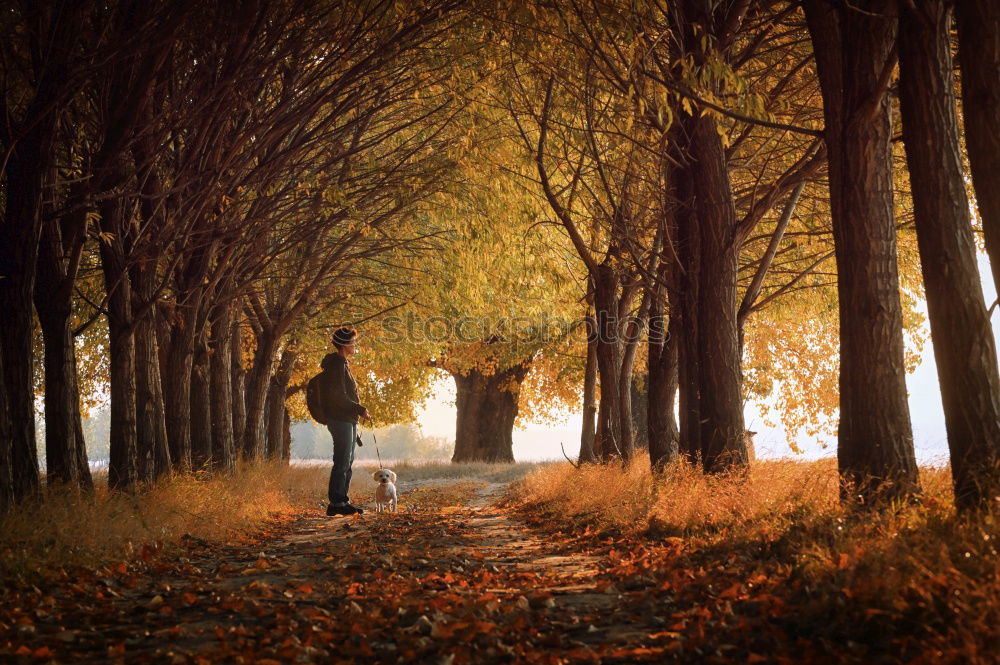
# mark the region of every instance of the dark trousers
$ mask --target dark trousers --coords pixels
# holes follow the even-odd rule
[[[348,490],[351,478],[357,427],[356,423],[341,421],[331,421],[328,426],[333,439],[333,465],[329,479],[328,496],[331,504],[340,504],[348,502]]]

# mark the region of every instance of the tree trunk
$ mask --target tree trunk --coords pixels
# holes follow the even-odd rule
[[[625,335],[622,341],[621,369],[618,384],[620,392],[620,421],[622,460],[626,462],[632,459],[635,453],[636,445],[636,434],[633,397],[635,393],[634,380],[634,361],[641,337],[643,324],[642,322],[646,315],[646,304],[644,303],[639,313],[638,317],[630,319],[623,327]],[[620,311],[625,308],[620,307]]]
[[[11,508],[15,499],[15,495],[13,482],[11,458],[12,450],[8,444],[12,439],[11,427],[12,423],[9,416],[10,401],[5,380],[0,380],[0,515]],[[0,352],[0,379],[3,377],[3,354]]]
[[[679,451],[691,464],[700,462],[701,454],[700,377],[697,347],[699,330],[697,305],[698,301],[700,261],[700,243],[696,220],[693,213],[693,196],[688,168],[676,169],[672,173],[676,183],[678,203],[675,213],[677,234],[676,247],[680,276],[670,282],[670,320],[669,335],[677,337],[679,405]]]
[[[285,404],[287,389],[295,363],[297,352],[287,349],[282,354],[276,370],[269,382],[267,401],[267,432],[266,455],[268,460],[279,460],[283,458],[284,441],[285,437],[284,430],[287,410]]]
[[[136,394],[137,432],[140,475],[145,482],[152,482],[171,472],[172,468],[166,426],[164,396],[160,372],[161,368],[156,316],[160,314],[151,308],[135,322]],[[133,300],[135,308],[143,306],[153,297],[155,273],[154,267],[137,267],[132,271],[134,292],[139,296]]]
[[[925,0],[912,7],[900,2],[899,41],[901,107],[904,139],[910,175],[919,250],[949,446],[956,504],[961,509],[982,508],[993,504],[1000,488],[1000,385],[994,339],[983,296],[962,169],[958,124],[956,117],[950,41],[951,5],[943,0]]]
[[[290,462],[291,454],[291,420],[287,407],[284,411],[283,432],[283,441],[280,459],[286,462]]]
[[[840,417],[838,459],[844,499],[870,503],[901,496],[917,489],[917,474],[906,394],[892,189],[890,105],[885,89],[895,37],[891,0],[870,0],[835,9],[821,0],[807,0],[804,6],[813,43],[824,102],[832,216],[838,276],[840,327]]]
[[[10,461],[10,493],[14,500],[36,495],[40,486],[35,434],[33,376],[34,370],[32,341],[34,323],[33,300],[38,247],[40,238],[42,197],[45,178],[51,157],[55,121],[49,116],[31,117],[32,111],[41,112],[33,106],[28,110],[30,127],[12,146],[3,171],[5,200],[3,221],[0,225],[0,310],[5,318],[0,330],[0,352],[4,373],[1,378],[7,401],[7,419],[2,428],[7,434],[0,443],[6,450],[3,456]]]
[[[231,473],[235,470],[236,460],[233,426],[233,383],[232,352],[231,347],[233,326],[232,305],[226,305],[212,325],[212,332],[210,362],[210,389],[212,425],[212,455],[218,470],[224,473]]]
[[[699,413],[701,421],[700,436],[703,468],[707,472],[718,472],[749,463],[743,436],[744,429],[741,384],[741,362],[736,318],[737,296],[738,247],[735,236],[737,221],[724,149],[712,115],[692,120],[691,152],[694,163],[690,171],[698,221],[700,254],[697,306],[698,329],[696,346],[699,370]]]
[[[274,368],[277,342],[269,333],[263,332],[258,339],[253,365],[246,378],[246,423],[242,445],[244,457],[250,460],[262,460],[266,454],[266,424],[265,413],[269,383]]]
[[[175,310],[173,314],[173,323],[169,346],[167,350],[167,364],[161,368],[166,409],[166,423],[171,459],[174,469],[181,472],[186,472],[192,470],[191,392],[194,349],[194,317],[186,312],[182,315]]]
[[[674,412],[675,398],[678,387],[678,337],[679,323],[676,328],[674,321],[679,319],[679,308],[671,306],[669,324],[665,326],[664,301],[661,293],[654,296],[651,301],[650,324],[647,358],[647,417],[648,444],[651,467],[656,471],[676,460],[679,454],[677,424]]]
[[[594,281],[594,297],[597,328],[596,354],[600,385],[600,394],[597,435],[595,439],[595,455],[603,463],[615,457],[624,458],[626,452],[622,450],[622,432],[620,376],[621,370],[621,339],[618,306],[618,278],[610,262],[606,261],[599,265],[599,272]]]
[[[528,363],[486,375],[474,369],[463,375],[453,373],[457,390],[456,400],[457,414],[455,450],[452,459],[452,463],[471,462],[513,462],[512,433],[518,410],[518,402],[521,385],[528,371]]]
[[[583,423],[581,437],[581,446],[578,461],[582,463],[590,463],[596,460],[594,447],[596,434],[596,424],[597,408],[596,403],[597,381],[597,346],[596,321],[593,316],[589,316],[586,323],[588,332],[583,395]]]
[[[648,450],[649,440],[648,420],[649,404],[649,397],[648,393],[649,383],[648,374],[636,376],[634,372],[630,382],[631,417],[633,433],[633,442],[636,449]]]
[[[109,488],[131,490],[139,480],[137,449],[135,351],[134,333],[132,327],[130,283],[127,276],[120,230],[124,227],[119,218],[124,212],[120,201],[110,201],[101,205],[103,231],[115,233],[113,241],[100,243],[101,261],[108,298],[107,307],[108,311],[110,380],[110,456],[108,476]]]
[[[1000,169],[1000,5],[994,0],[959,0],[955,5],[958,27],[959,53],[965,138],[978,208],[981,216],[986,248],[991,263],[994,282],[1000,295],[1000,189],[995,182]]]
[[[232,423],[234,447],[234,455],[239,455],[245,429],[246,417],[245,372],[243,364],[242,339],[242,329],[240,323],[240,316],[238,306],[234,316],[232,332],[230,336],[232,403]]]
[[[43,335],[45,388],[44,397],[45,419],[46,479],[50,486],[57,483],[87,487],[92,486],[89,468],[86,464],[85,442],[77,439],[76,433],[83,427],[80,423],[79,394],[76,378],[75,346],[71,325],[71,305],[50,289],[46,289],[45,296],[39,295],[36,306]],[[78,448],[83,448],[84,467],[79,464],[81,456]],[[47,282],[40,279],[39,286]]]
[[[66,205],[79,207],[79,211],[50,221],[43,225],[38,254],[34,300],[42,332],[44,346],[46,470],[47,482],[70,484],[89,489],[94,487],[87,459],[85,441],[78,433],[82,431],[80,400],[76,371],[75,342],[72,330],[73,290],[83,249],[87,210],[83,203],[85,190],[83,184],[73,184]]]
[[[191,374],[191,443],[193,469],[211,468],[214,463],[212,456],[213,443],[212,430],[210,362],[208,343],[205,331],[198,332]]]

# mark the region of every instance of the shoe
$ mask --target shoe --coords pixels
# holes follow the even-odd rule
[[[364,510],[363,509],[348,503],[345,507],[353,510],[353,513],[358,514],[363,514]]]
[[[340,505],[329,504],[326,511],[326,516],[344,516],[353,514],[353,511],[349,508],[347,504],[338,504]]]

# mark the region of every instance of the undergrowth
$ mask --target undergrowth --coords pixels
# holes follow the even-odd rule
[[[784,460],[755,462],[746,474],[708,476],[682,463],[654,475],[643,457],[625,467],[589,465],[576,469],[565,463],[539,469],[514,486],[511,499],[528,515],[539,515],[544,526],[614,544],[619,550],[631,552],[630,564],[648,571],[666,567],[687,572],[674,585],[690,584],[702,589],[690,597],[706,599],[722,584],[730,586],[732,598],[782,599],[771,622],[791,635],[808,635],[810,640],[863,654],[907,662],[992,662],[1000,645],[1000,561],[997,550],[1000,528],[997,511],[967,517],[955,515],[948,468],[921,468],[922,495],[914,504],[877,511],[848,510],[840,504],[835,460],[803,462]]]
[[[325,509],[330,466],[329,462],[315,465],[279,464],[242,465],[232,477],[201,473],[176,475],[131,494],[107,491],[105,474],[95,475],[95,492],[85,493],[46,489],[42,501],[26,502],[7,514],[0,514],[0,581],[12,575],[28,579],[69,567],[82,566],[92,568],[127,559],[145,549],[176,544],[189,537],[215,543],[234,543],[253,536],[270,522],[304,512],[319,512]],[[464,479],[481,483],[502,482],[520,477],[538,465],[522,464],[403,463],[394,463],[401,489],[400,507],[412,500],[424,507],[439,499],[422,490],[407,492],[408,486]],[[370,472],[378,467],[377,462],[356,462],[350,489],[352,500],[363,505],[372,500],[375,485]]]

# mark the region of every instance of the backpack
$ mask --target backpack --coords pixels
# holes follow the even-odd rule
[[[311,417],[318,422],[325,425],[327,420],[325,415],[324,406],[321,396],[321,378],[325,375],[325,370],[310,379],[306,386],[306,402],[307,408]]]

